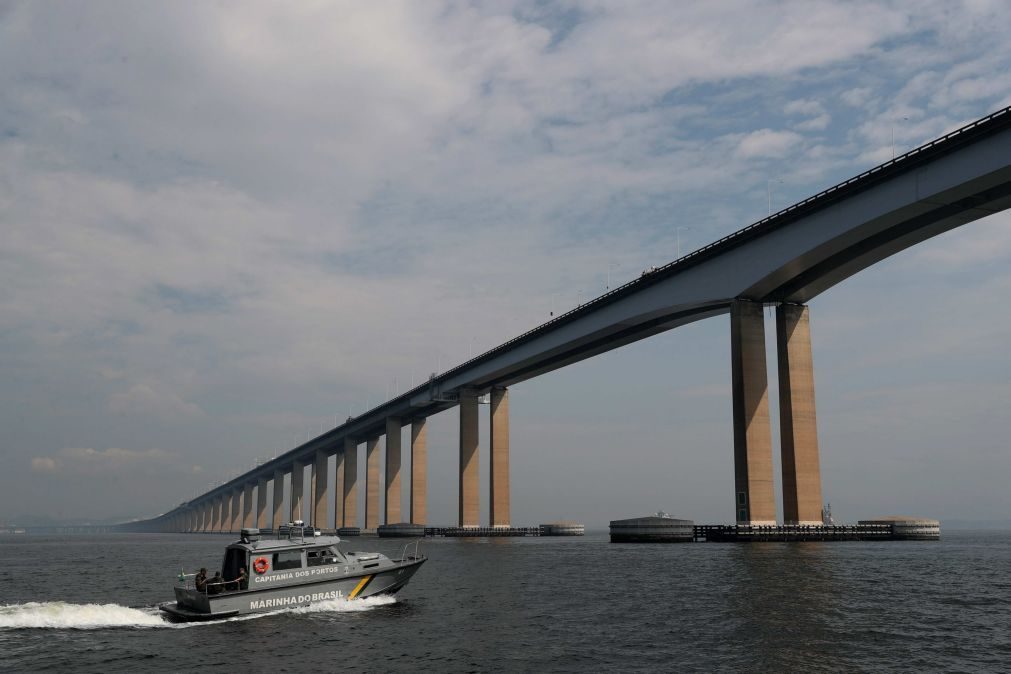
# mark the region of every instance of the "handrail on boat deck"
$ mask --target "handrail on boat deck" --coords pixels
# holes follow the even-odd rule
[[[420,556],[419,551],[421,538],[405,543],[401,551],[400,561],[417,560]],[[408,550],[412,548],[413,546],[414,555],[408,557]]]
[[[241,590],[238,579],[226,580],[216,583],[210,582],[210,578],[205,584],[203,590],[198,590],[195,585],[195,581],[196,573],[188,574],[180,573],[178,578],[183,584],[184,589],[195,591],[205,595],[209,595],[208,588],[214,586],[221,586],[221,591],[214,594],[222,594],[235,591],[236,592]],[[236,586],[234,590],[228,588],[233,585]]]

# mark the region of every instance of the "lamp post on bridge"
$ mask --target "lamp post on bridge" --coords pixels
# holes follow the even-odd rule
[[[681,255],[680,248],[680,230],[690,230],[694,228],[687,226],[675,226],[676,236],[676,259],[680,259]]]
[[[780,184],[783,182],[781,179],[767,179],[767,187],[768,209],[768,215],[771,216],[772,215],[771,194],[771,186],[773,182]]]

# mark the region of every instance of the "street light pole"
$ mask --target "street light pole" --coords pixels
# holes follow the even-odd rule
[[[771,184],[774,182],[778,183],[782,183],[782,179],[767,179],[767,186],[768,208],[768,215],[771,216],[772,215],[771,194]]]
[[[689,230],[693,228],[689,226],[675,226],[676,234],[676,259],[680,259],[681,255],[680,248],[680,230]]]

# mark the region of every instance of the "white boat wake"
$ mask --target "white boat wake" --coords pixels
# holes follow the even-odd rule
[[[166,622],[158,615],[141,609],[130,608],[113,604],[75,604],[64,602],[29,602],[29,603],[0,606],[0,629],[48,628],[59,629],[97,629],[119,627],[149,628],[165,626]]]
[[[0,630],[27,629],[60,629],[83,630],[118,628],[150,629],[155,628],[188,628],[260,618],[267,616],[287,613],[300,614],[360,612],[395,603],[396,599],[392,595],[352,600],[333,600],[321,602],[305,607],[282,609],[276,611],[238,616],[215,621],[195,623],[171,623],[157,607],[131,608],[114,604],[76,604],[65,602],[32,602],[20,604],[0,605]]]

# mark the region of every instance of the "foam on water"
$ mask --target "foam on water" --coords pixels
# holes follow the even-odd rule
[[[141,629],[160,628],[187,628],[254,619],[286,613],[305,614],[335,612],[339,613],[364,611],[395,603],[396,599],[390,595],[350,600],[340,599],[318,602],[307,607],[281,609],[274,611],[237,616],[220,620],[194,623],[172,623],[165,618],[157,607],[141,608],[131,608],[114,604],[75,604],[64,602],[31,602],[22,604],[0,605],[0,629],[74,629],[78,630],[120,628],[137,628]]]
[[[387,595],[350,600],[341,599],[327,600],[311,604],[311,606],[289,609],[289,612],[298,613],[343,612],[353,612],[366,611],[375,608],[396,603],[396,597]]]
[[[95,629],[117,627],[151,628],[164,626],[168,624],[157,614],[146,610],[126,607],[114,604],[75,604],[64,602],[28,602],[30,603],[0,606],[0,629],[46,628],[67,629]]]

